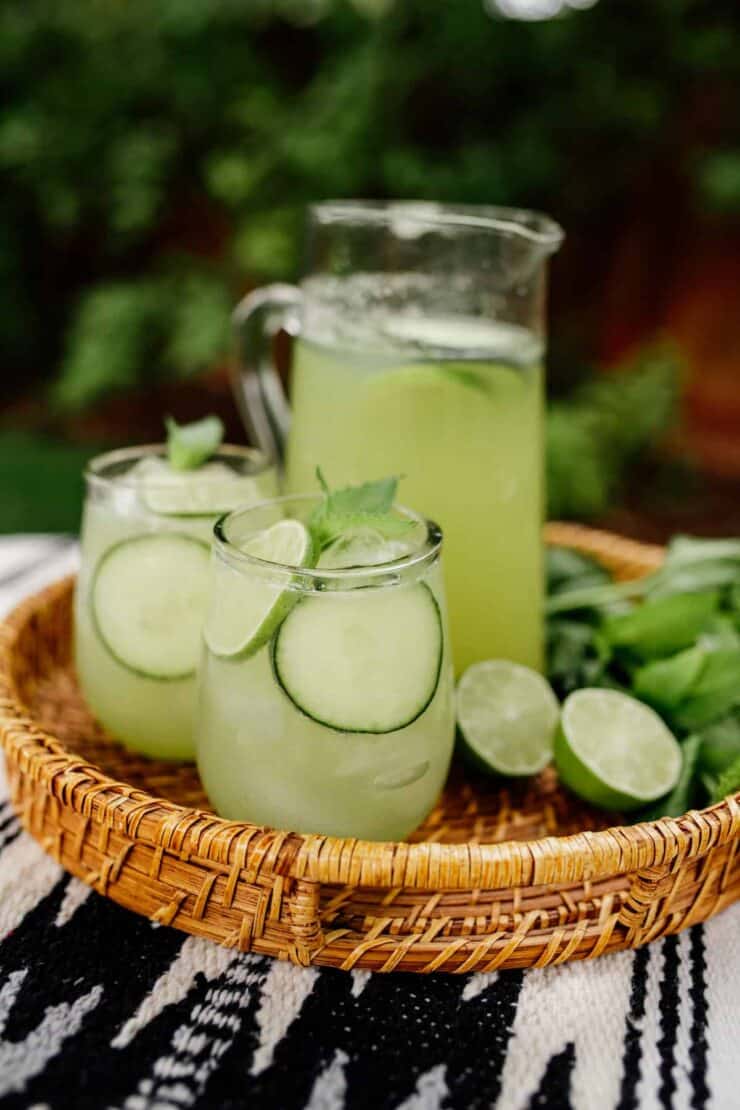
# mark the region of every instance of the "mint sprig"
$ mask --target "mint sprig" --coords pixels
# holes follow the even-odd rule
[[[710,804],[721,802],[728,795],[740,792],[740,756],[727,768],[720,774],[716,780],[711,780],[711,791]]]
[[[199,420],[188,424],[180,425],[170,416],[165,419],[167,434],[167,449],[168,461],[173,468],[181,470],[195,469],[209,459],[219,448],[223,439],[224,427],[220,418],[215,415],[209,415]]]
[[[604,584],[580,584],[574,574],[572,589],[560,588],[546,600],[546,613],[551,616],[558,613],[589,609],[602,609],[616,602],[632,598],[673,597],[679,595],[727,588],[737,591],[740,599],[740,538],[711,539],[677,536],[669,543],[665,560],[657,570],[642,578]]]
[[[402,519],[392,511],[399,479],[395,476],[331,491],[321,470],[317,467],[316,476],[324,495],[322,502],[316,507],[308,522],[312,537],[318,549],[322,550],[347,532],[361,528],[371,528],[385,538],[390,539],[404,535],[414,526],[412,521]]]

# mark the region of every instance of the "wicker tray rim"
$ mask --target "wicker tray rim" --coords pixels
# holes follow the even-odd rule
[[[71,755],[65,746],[37,726],[21,701],[13,677],[13,656],[19,633],[43,600],[54,600],[72,588],[73,575],[52,585],[18,605],[0,626],[0,727],[6,754],[17,761],[23,773],[44,784],[65,808],[155,845],[205,859],[227,866],[249,860],[250,871],[257,875],[262,867],[271,874],[329,884],[436,889],[500,888],[591,881],[665,865],[721,845],[740,834],[740,792],[706,809],[689,811],[685,816],[537,840],[454,844],[426,841],[418,843],[374,842],[270,829],[243,822],[227,821],[203,810],[190,809],[131,787],[106,775],[101,769]],[[546,531],[548,542],[594,549],[617,542],[622,560],[659,565],[663,550],[575,525],[551,524]]]

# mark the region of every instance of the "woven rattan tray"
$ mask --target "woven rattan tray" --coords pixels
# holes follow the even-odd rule
[[[209,809],[194,768],[147,761],[124,752],[95,726],[80,698],[70,664],[72,580],[62,581],[25,602],[7,619],[0,638],[0,737],[5,750],[13,801],[24,825],[66,869],[118,903],[160,922],[228,945],[310,964],[389,971],[466,971],[551,964],[639,945],[707,918],[740,896],[740,795],[682,819],[610,828],[608,816],[587,809],[560,789],[552,770],[519,789],[501,789],[489,781],[466,778],[455,768],[439,805],[409,843],[373,843],[297,834],[220,820]],[[547,539],[593,553],[622,578],[643,574],[658,565],[662,550],[580,527],[551,525]]]

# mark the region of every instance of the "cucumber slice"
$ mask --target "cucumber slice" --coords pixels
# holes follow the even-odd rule
[[[159,680],[172,680],[188,677],[195,672],[200,652],[201,632],[208,594],[210,553],[208,545],[184,533],[139,535],[120,542],[108,549],[97,565],[90,588],[90,604],[97,633],[110,654],[124,667],[144,677]]]
[[[331,593],[303,599],[284,620],[273,642],[273,669],[284,692],[302,713],[323,725],[341,732],[385,734],[405,727],[418,718],[430,704],[437,688],[442,664],[443,634],[439,607],[430,589],[424,583],[379,591],[358,589],[345,594]]]
[[[137,465],[133,473],[138,484],[139,494],[146,508],[157,515],[184,517],[218,516],[243,504],[259,501],[261,497],[259,482],[253,475],[239,474],[225,464],[217,461],[206,463],[192,470],[176,470],[163,458],[153,456],[142,459]]]
[[[287,586],[263,580],[257,576],[246,574],[224,563],[220,563],[204,629],[206,643],[213,654],[222,658],[243,659],[255,654],[271,637],[298,599],[298,593]],[[314,565],[314,547],[308,529],[299,520],[282,520],[249,540],[242,548],[245,553],[268,562],[299,568]]]

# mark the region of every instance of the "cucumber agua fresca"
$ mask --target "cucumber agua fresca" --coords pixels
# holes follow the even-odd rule
[[[355,510],[329,497],[323,515],[310,517],[304,504],[285,503],[286,519],[240,541],[225,532],[232,545],[217,549],[211,602],[205,628],[207,648],[202,675],[198,744],[198,766],[211,801],[223,816],[301,830],[378,839],[404,837],[422,820],[440,792],[450,759],[454,730],[450,663],[446,648],[441,576],[436,548],[429,548],[426,526],[414,519],[407,534],[376,511]],[[365,490],[368,502],[377,491]]]
[[[100,457],[92,464],[82,526],[82,562],[75,602],[75,650],[77,671],[85,698],[98,719],[112,735],[130,747],[154,758],[190,758],[194,756],[193,724],[196,706],[196,669],[202,649],[202,624],[206,609],[212,527],[219,514],[233,505],[275,496],[276,472],[253,453],[229,447],[189,468],[173,467],[161,451],[134,448]]]
[[[423,712],[436,691],[442,659],[442,626],[438,603],[425,583],[381,590],[363,588],[301,592],[291,578],[281,584],[273,582],[256,567],[247,572],[225,564],[219,571],[205,626],[205,640],[214,655],[233,660],[249,658],[272,638],[271,653],[275,676],[279,686],[301,712],[325,726],[345,732],[387,733],[405,727]],[[316,546],[307,527],[297,520],[281,520],[242,545],[242,552],[263,563],[294,567],[297,575],[313,561]],[[368,560],[378,558],[378,548],[368,553]]]

